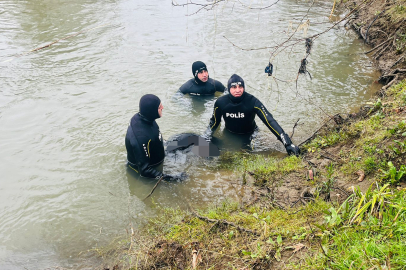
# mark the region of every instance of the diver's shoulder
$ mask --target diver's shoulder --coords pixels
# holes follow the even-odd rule
[[[187,81],[178,89],[182,92],[190,90],[190,88],[194,85],[195,85],[194,79],[191,79]]]

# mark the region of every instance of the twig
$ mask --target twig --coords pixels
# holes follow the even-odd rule
[[[295,123],[292,129],[292,132],[290,138],[292,138],[294,134],[295,129],[300,119],[300,117]]]
[[[163,178],[163,176],[161,176],[161,177],[155,185],[149,194],[149,195],[144,198],[143,201],[150,197],[156,188],[159,184]]]
[[[386,9],[384,10],[377,15],[367,28],[365,35],[365,42],[368,42],[368,32],[373,23],[380,17],[380,15],[384,14],[386,11]]]
[[[391,86],[394,82],[398,80],[398,73],[402,73],[406,72],[406,69],[398,69],[394,70],[391,74],[389,74],[382,77],[393,77],[393,79],[386,85],[382,87],[382,91],[383,89],[384,91]]]
[[[332,14],[333,14],[336,2],[336,0],[334,0],[334,2],[329,18],[331,19]]]
[[[346,191],[342,189],[339,187],[330,187],[333,189],[339,190],[344,193],[347,197],[351,195]]]
[[[405,54],[403,54],[389,69],[390,69],[397,65],[405,56]]]
[[[370,50],[364,53],[365,54],[367,54],[379,48],[385,44],[392,39],[393,36],[390,37],[385,41],[376,46]]]
[[[208,222],[222,224],[229,226],[233,226],[234,227],[238,230],[242,232],[244,232],[258,236],[260,235],[256,232],[248,229],[246,229],[235,224],[235,223],[224,220],[220,220],[212,219],[202,216],[196,213],[190,205],[189,206],[191,211],[193,215],[202,220]]]
[[[276,0],[275,2],[268,6],[258,8],[246,6],[245,4],[240,1],[238,1],[242,6],[248,8],[248,9],[252,9],[261,10],[269,8],[278,3],[280,0]]]

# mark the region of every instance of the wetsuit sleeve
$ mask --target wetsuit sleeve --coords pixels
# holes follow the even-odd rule
[[[150,160],[149,145],[150,139],[144,136],[137,137],[139,138],[134,137],[134,141],[132,143],[132,147],[136,161],[136,164],[139,170],[139,173],[144,177],[154,178],[163,176],[161,175],[163,174],[159,171],[150,166]],[[145,144],[145,149],[144,147]]]
[[[273,117],[272,115],[258,99],[257,98],[254,104],[254,109],[257,115],[262,121],[269,129],[278,139],[279,140],[281,140],[280,135],[285,132],[284,131]]]
[[[216,100],[214,107],[213,114],[210,120],[209,127],[212,132],[214,132],[218,127],[221,121],[221,109],[219,106],[218,102]]]
[[[212,135],[218,127],[221,121],[221,117],[222,113],[221,112],[221,108],[219,107],[218,100],[215,103],[214,107],[213,114],[210,120],[209,125],[203,135],[204,138],[206,138],[206,140],[211,140],[212,136]]]
[[[215,89],[216,91],[224,93],[226,89],[226,87],[220,82],[216,80],[215,81]]]

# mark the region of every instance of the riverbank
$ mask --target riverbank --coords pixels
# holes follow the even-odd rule
[[[348,22],[371,46],[370,54],[377,60],[377,66],[383,74],[380,80],[384,85],[375,100],[363,105],[357,114],[338,114],[326,120],[325,124],[301,147],[305,153],[301,158],[289,157],[282,160],[240,153],[223,155],[221,164],[241,175],[236,188],[241,193],[239,202],[225,201],[206,210],[190,204],[188,212],[175,209],[162,209],[160,216],[152,220],[140,230],[128,229],[129,238],[113,244],[113,249],[97,250],[106,260],[103,269],[317,269],[402,269],[406,263],[405,238],[406,210],[405,180],[406,176],[406,81],[404,80],[406,35],[405,31],[406,1],[390,2],[367,2],[365,6],[360,1],[341,3],[351,10],[360,6]]]

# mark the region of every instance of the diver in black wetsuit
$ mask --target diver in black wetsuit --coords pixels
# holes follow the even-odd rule
[[[180,87],[179,91],[184,94],[188,94],[192,95],[201,96],[213,95],[216,91],[220,92],[224,92],[226,88],[222,83],[216,80],[209,78],[207,67],[204,63],[200,61],[195,61],[192,66],[192,71],[194,78],[189,80]]]
[[[163,162],[165,156],[165,152],[163,143],[163,139],[155,119],[160,118],[162,114],[163,107],[160,100],[157,96],[150,94],[146,94],[140,100],[139,107],[140,111],[131,118],[127,131],[125,142],[127,153],[128,166],[135,171],[141,174],[141,176],[158,179],[163,175],[163,179],[168,181],[180,179],[182,177],[173,176],[164,174],[153,167]]]
[[[212,135],[219,125],[221,121],[222,116],[224,120],[226,129],[233,133],[242,134],[246,134],[253,133],[257,127],[255,120],[255,115],[257,115],[270,130],[284,145],[288,154],[300,155],[300,149],[292,143],[290,138],[283,130],[272,116],[258,99],[244,90],[244,80],[239,76],[235,74],[229,78],[228,84],[229,94],[218,98],[215,103],[213,115],[210,120],[209,126],[204,135],[203,135],[207,140],[211,140]]]

